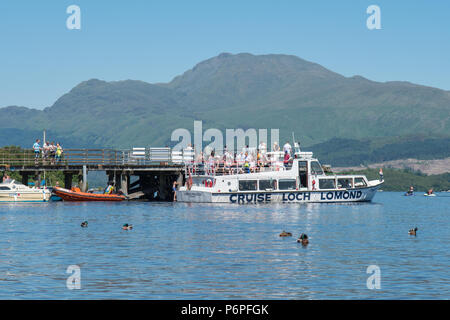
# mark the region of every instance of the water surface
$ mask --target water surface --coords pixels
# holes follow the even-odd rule
[[[433,198],[421,196],[405,197],[399,193],[381,192],[376,195],[372,203],[354,204],[320,204],[224,205],[138,202],[120,203],[68,203],[0,204],[0,299],[450,299],[450,228],[450,193],[442,193]],[[66,272],[69,265],[78,265],[81,270],[81,290],[69,290],[65,283],[69,276]],[[377,265],[381,272],[381,289],[369,290],[365,284],[369,276],[366,272],[368,265]],[[301,232],[308,233],[310,243],[306,248],[295,242]],[[409,236],[408,230],[416,225],[419,229],[417,237]],[[284,230],[294,233],[292,238],[280,238],[279,233]],[[130,231],[120,230],[123,223],[134,224],[134,229]],[[89,228],[81,228],[79,223],[88,219]]]

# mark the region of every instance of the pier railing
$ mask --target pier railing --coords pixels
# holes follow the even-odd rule
[[[49,153],[40,152],[37,158],[33,150],[21,150],[17,148],[5,148],[0,149],[0,166],[6,167],[23,166],[60,166],[95,165],[99,166],[126,165],[182,165],[186,161],[193,159],[193,152],[187,151],[174,151],[167,147],[163,148],[155,148],[151,147],[145,148],[136,148],[124,150],[106,149],[65,149],[60,158],[53,153]]]
[[[49,166],[53,167],[80,166],[84,165],[100,167],[117,166],[185,166],[185,170],[186,174],[202,174],[217,175],[243,173],[247,171],[255,172],[275,170],[286,170],[282,160],[283,152],[268,152],[269,157],[264,161],[260,161],[255,159],[249,163],[249,167],[246,168],[244,159],[232,158],[225,159],[221,156],[216,157],[212,162],[210,157],[206,157],[202,159],[196,159],[194,155],[194,150],[188,149],[175,151],[168,147],[157,148],[155,147],[149,147],[135,148],[123,150],[107,149],[65,149],[60,158],[49,152],[40,152],[37,157],[33,150],[25,150],[15,147],[5,147],[0,150],[0,169],[8,170],[8,168]]]

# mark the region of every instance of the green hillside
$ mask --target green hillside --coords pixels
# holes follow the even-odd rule
[[[51,140],[61,140],[66,147],[95,146],[121,148],[136,146],[154,146],[175,145],[170,140],[171,132],[178,128],[185,128],[193,132],[193,120],[203,120],[203,130],[213,127],[221,130],[239,128],[279,128],[281,142],[290,138],[293,131],[304,147],[314,146],[318,153],[341,164],[346,161],[346,153],[339,149],[338,145],[347,145],[346,150],[352,150],[352,159],[348,164],[369,161],[383,157],[399,157],[409,153],[414,140],[407,140],[412,136],[419,136],[425,139],[443,139],[439,141],[431,140],[433,158],[448,154],[436,151],[435,145],[442,142],[447,144],[450,133],[450,92],[438,89],[404,82],[374,82],[359,76],[345,77],[316,64],[293,56],[279,55],[222,54],[202,62],[166,84],[152,84],[132,80],[109,82],[94,79],[83,82],[61,97],[51,106],[41,111],[22,107],[1,108],[2,128],[0,132],[0,145],[17,144],[28,148],[34,137],[41,137],[44,128],[51,132]],[[416,152],[423,153],[422,146]]]
[[[408,170],[404,170],[385,168],[383,170],[385,182],[381,188],[385,191],[407,191],[411,185],[416,191],[425,192],[431,188],[435,191],[446,191],[450,190],[450,173],[448,173],[437,175],[426,175]],[[378,169],[367,169],[362,171],[352,172],[342,172],[342,174],[363,174],[370,180],[378,179],[379,177]]]
[[[450,157],[450,138],[430,138],[422,136],[408,136],[400,138],[366,139],[362,140],[335,138],[325,142],[311,146],[307,150],[313,151],[315,156],[319,158],[324,163],[332,164],[334,166],[355,166],[386,161],[411,158],[424,160],[435,159],[440,159]]]

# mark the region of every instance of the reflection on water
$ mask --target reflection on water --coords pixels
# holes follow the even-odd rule
[[[53,203],[9,204],[0,206],[0,298],[39,299],[102,299],[107,298],[166,299],[370,299],[449,298],[449,250],[450,234],[448,230],[450,198],[403,197],[398,193],[378,193],[373,203],[353,204],[315,204],[225,205],[135,202],[131,203]],[[69,265],[78,265],[81,269],[81,290],[68,290],[66,286],[66,270]],[[366,286],[368,266],[373,264],[381,267],[381,290],[369,290]],[[295,241],[302,232],[309,234],[310,243],[306,248]],[[416,225],[419,229],[417,237],[408,236],[407,231]],[[126,222],[134,225],[133,231],[125,231],[120,228]],[[292,237],[279,237],[279,233],[284,230],[294,233]],[[89,228],[80,228],[80,222],[89,220]]]

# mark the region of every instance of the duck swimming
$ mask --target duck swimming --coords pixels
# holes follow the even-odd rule
[[[305,246],[309,243],[308,236],[305,234],[303,232],[297,240],[298,243],[302,243],[303,246]]]
[[[122,229],[125,230],[132,230],[133,226],[128,224],[123,224]]]
[[[409,235],[413,235],[416,236],[416,233],[418,229],[416,226],[414,229],[410,229],[408,233]]]
[[[281,237],[285,237],[292,236],[292,233],[283,231],[279,236]]]
[[[81,223],[81,227],[88,227],[88,221],[84,221]]]

